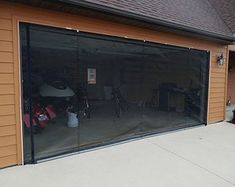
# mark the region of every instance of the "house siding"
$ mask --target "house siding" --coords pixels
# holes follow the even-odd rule
[[[13,50],[12,21],[12,17],[10,13],[5,11],[0,11],[0,168],[5,167],[10,165],[14,165],[18,163],[17,156],[17,150],[16,127],[15,96],[14,85],[15,87],[14,78]]]
[[[44,9],[36,8],[5,2],[0,2],[0,168],[12,165],[22,164],[22,149],[23,151],[21,140],[21,111],[20,100],[21,96],[20,91],[21,87],[20,82],[20,66],[18,42],[18,27],[17,23],[21,21],[40,24],[55,26],[64,28],[69,27],[83,31],[108,35],[113,36],[126,37],[134,39],[150,41],[154,42],[198,49],[210,51],[210,79],[208,113],[208,123],[212,123],[224,120],[225,116],[225,108],[226,86],[227,81],[226,76],[227,65],[221,66],[217,66],[217,57],[222,53],[224,53],[227,62],[227,46],[220,44],[196,38],[185,36],[128,25],[88,17],[57,12]]]

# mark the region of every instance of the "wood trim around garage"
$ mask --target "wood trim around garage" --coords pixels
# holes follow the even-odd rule
[[[5,153],[0,155],[0,168],[23,163],[23,154],[21,114],[21,82],[20,75],[21,69],[20,60],[19,37],[19,22],[24,22],[50,26],[68,29],[72,29],[81,31],[107,35],[111,36],[126,37],[131,39],[142,40],[183,47],[205,50],[210,51],[210,77],[208,101],[208,123],[212,123],[225,120],[225,108],[224,108],[226,93],[226,74],[227,66],[217,66],[217,57],[222,53],[224,54],[227,62],[227,46],[225,45],[197,38],[155,30],[135,26],[112,22],[105,20],[78,15],[74,15],[50,10],[6,2],[0,2],[0,76],[0,150],[8,150],[3,152]]]

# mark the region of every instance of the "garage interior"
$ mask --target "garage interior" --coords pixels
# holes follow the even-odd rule
[[[24,158],[26,163],[70,152],[82,150],[138,136],[162,132],[199,125],[206,124],[207,118],[208,67],[209,61],[209,52],[148,42],[81,32],[22,23],[20,26],[22,75],[23,107],[22,111],[24,131]]]
[[[230,122],[231,121],[233,120],[233,116],[234,116],[233,112],[235,109],[235,87],[234,83],[235,77],[235,53],[234,51],[230,51],[229,53],[228,68],[228,73],[227,90],[227,98],[226,115],[226,121]],[[233,122],[234,124],[234,121]]]

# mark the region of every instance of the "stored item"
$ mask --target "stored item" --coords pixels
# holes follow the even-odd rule
[[[67,113],[68,115],[68,119],[67,126],[69,127],[73,127],[71,128],[75,127],[78,127],[79,122],[78,121],[77,115],[78,114],[69,112]]]

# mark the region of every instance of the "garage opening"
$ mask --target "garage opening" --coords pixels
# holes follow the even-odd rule
[[[100,35],[28,24],[20,24],[22,64],[23,98],[24,107],[22,111],[24,130],[24,157],[26,162],[34,162],[38,160],[70,152],[82,150],[140,136],[194,126],[206,123],[207,109],[208,73],[209,52],[154,43]]]
[[[227,98],[226,115],[226,121],[231,122],[231,120],[234,124],[234,116],[233,112],[235,109],[235,86],[234,82],[235,78],[235,52],[231,51],[229,52],[228,67],[228,73],[227,90]]]

